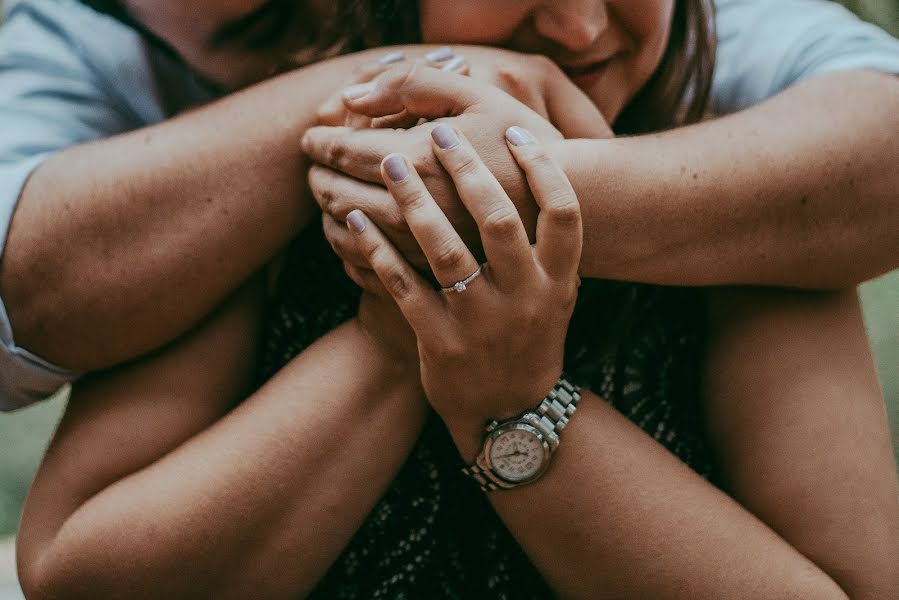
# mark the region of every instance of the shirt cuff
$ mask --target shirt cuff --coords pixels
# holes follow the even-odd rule
[[[65,385],[76,380],[80,373],[56,366],[24,349],[15,345],[12,330],[5,308],[0,298],[0,411],[6,412],[21,408],[50,397]]]

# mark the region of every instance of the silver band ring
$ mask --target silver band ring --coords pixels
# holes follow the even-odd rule
[[[481,264],[472,274],[448,287],[442,287],[441,291],[445,293],[463,293],[467,288],[468,284],[482,274],[485,264]]]

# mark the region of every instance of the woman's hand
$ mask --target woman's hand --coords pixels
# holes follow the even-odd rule
[[[611,129],[593,101],[569,79],[559,66],[543,55],[522,53],[493,47],[471,46],[447,47],[421,46],[390,50],[377,60],[359,67],[349,87],[364,86],[386,71],[398,65],[422,65],[462,75],[469,75],[472,79],[492,85],[511,96],[556,126],[566,138],[602,138],[613,137]],[[391,114],[360,114],[353,109],[352,105],[344,102],[344,93],[338,93],[323,104],[319,112],[320,125],[362,127],[371,126],[375,127],[413,125],[421,118],[433,119],[449,115],[433,113],[413,114],[404,111],[405,119],[397,119]]]
[[[374,118],[359,114],[349,110],[344,102],[344,90],[367,84],[386,71],[399,64],[416,64],[465,75],[469,74],[469,66],[464,57],[457,55],[447,46],[402,46],[389,49],[376,60],[358,66],[343,90],[339,91],[321,105],[318,111],[318,124],[324,126],[375,127],[412,127],[419,119],[411,116],[406,119],[390,119],[388,115]]]
[[[319,164],[310,170],[309,185],[323,210],[333,221],[325,223],[325,232],[332,245],[345,262],[364,269],[365,263],[341,224],[350,210],[360,208],[370,217],[412,263],[423,268],[426,263],[391,197],[381,185],[381,174],[376,165],[391,151],[401,151],[411,160],[438,204],[475,254],[480,256],[480,243],[474,223],[459,201],[455,186],[432,154],[429,134],[435,124],[429,123],[407,130],[356,130],[348,128],[317,127],[309,130],[303,140],[303,150]],[[407,65],[391,69],[376,79],[374,89],[365,98],[347,99],[349,105],[369,115],[396,114],[404,110],[427,115],[457,115],[450,122],[466,134],[514,202],[531,237],[535,227],[536,207],[526,182],[504,144],[499,143],[499,131],[517,123],[522,124],[544,141],[562,140],[561,133],[536,113],[496,88],[459,75],[428,68]]]
[[[444,291],[435,291],[407,262],[373,222],[357,209],[346,218],[362,253],[417,335],[422,383],[430,402],[456,436],[478,436],[485,420],[512,416],[536,405],[552,387],[562,370],[564,342],[577,294],[582,232],[579,204],[565,175],[527,131],[513,126],[505,135],[514,157],[523,170],[540,208],[536,244],[532,247],[514,205],[463,134],[442,123],[432,131],[433,152],[448,173],[476,223],[488,261],[482,268],[429,193],[411,160],[400,154],[390,154],[382,163],[383,178]]]

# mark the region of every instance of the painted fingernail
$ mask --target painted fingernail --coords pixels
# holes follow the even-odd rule
[[[446,124],[441,124],[432,130],[431,135],[438,146],[442,149],[450,149],[459,145],[460,141],[454,130]]]
[[[515,146],[522,146],[530,144],[536,141],[532,134],[527,130],[518,126],[514,126],[507,129],[506,134],[505,134],[508,141]]]
[[[457,56],[442,66],[440,70],[449,72],[459,70],[464,66],[466,61],[465,57],[460,55],[461,56]]]
[[[443,47],[432,51],[426,54],[425,57],[428,61],[435,62],[442,62],[450,59],[455,55],[454,51],[448,47]]]
[[[409,171],[404,160],[400,155],[393,154],[384,159],[384,164],[385,170],[392,181],[396,183],[399,183],[405,180],[409,175]]]
[[[342,94],[345,99],[352,100],[357,100],[367,95],[373,91],[375,87],[375,82],[370,82],[368,83],[351,86],[345,89]]]
[[[365,218],[363,214],[360,210],[355,210],[347,214],[346,221],[350,230],[357,234],[363,232],[366,226]]]
[[[405,59],[405,55],[403,51],[395,51],[385,55],[378,60],[378,63],[382,65],[387,65],[392,64],[403,61]]]

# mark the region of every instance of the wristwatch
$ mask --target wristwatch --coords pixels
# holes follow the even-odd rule
[[[560,442],[560,434],[576,410],[580,397],[579,388],[571,383],[563,373],[553,388],[535,409],[510,420],[500,421],[494,420],[487,423],[485,440],[474,465],[462,469],[463,473],[475,479],[483,491],[495,491],[501,489],[511,489],[537,480],[545,473]]]

